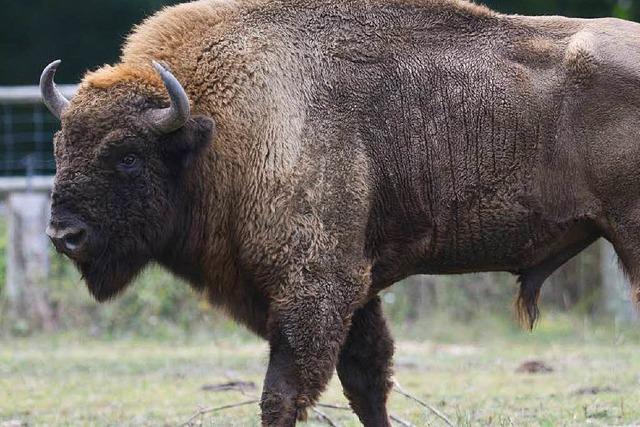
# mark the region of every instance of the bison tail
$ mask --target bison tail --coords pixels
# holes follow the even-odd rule
[[[532,331],[539,317],[538,299],[539,299],[541,287],[539,284],[530,284],[526,277],[520,276],[518,280],[520,284],[519,293],[515,302],[516,314],[520,324]]]

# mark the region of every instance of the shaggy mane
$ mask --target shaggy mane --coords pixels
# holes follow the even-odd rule
[[[121,62],[141,62],[150,58],[171,62],[178,52],[192,46],[194,41],[210,39],[215,28],[222,32],[223,23],[233,21],[232,17],[244,11],[277,8],[281,5],[291,7],[297,4],[303,6],[311,2],[307,0],[286,0],[272,3],[264,0],[201,0],[165,7],[136,26],[128,36],[122,50]],[[467,0],[373,0],[378,4],[396,5],[451,10],[477,17],[490,17],[497,14],[487,7]],[[315,0],[315,3],[328,7],[332,4],[347,4],[357,8],[358,2],[366,3],[362,0]]]
[[[177,56],[185,49],[193,46],[194,41],[200,41],[207,40],[213,28],[228,19],[229,15],[237,11],[237,3],[232,0],[203,0],[180,4],[163,8],[136,26],[128,36],[123,47],[121,59],[122,62],[142,62],[151,58],[158,60],[169,62]]]
[[[482,17],[489,17],[497,15],[493,10],[484,5],[474,3],[472,0],[385,0],[387,1],[402,4],[419,6],[442,7],[455,10],[475,16]]]
[[[83,83],[87,84],[92,87],[101,89],[108,88],[118,83],[125,83],[129,82],[144,83],[158,87],[162,87],[162,82],[156,71],[150,65],[141,65],[119,64],[114,66],[106,65],[94,71],[87,72],[83,79]]]

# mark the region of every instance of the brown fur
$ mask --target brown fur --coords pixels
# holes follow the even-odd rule
[[[70,221],[83,221],[91,231],[84,252],[74,257],[91,291],[100,301],[117,295],[147,263],[156,261],[187,280],[213,303],[269,341],[271,350],[261,406],[264,426],[291,426],[316,402],[336,368],[353,409],[366,426],[390,425],[384,406],[389,392],[393,346],[376,293],[411,274],[454,274],[478,271],[511,271],[520,278],[517,312],[530,328],[538,316],[537,300],[542,284],[551,273],[602,235],[612,241],[635,287],[640,283],[640,229],[637,127],[640,117],[636,54],[618,55],[619,46],[635,46],[638,26],[617,21],[504,16],[467,2],[451,0],[207,1],[179,4],[148,19],[127,38],[120,63],[88,73],[62,120],[62,130],[56,137],[57,174],[52,203],[52,222],[60,227]],[[146,110],[167,106],[167,94],[149,63],[162,60],[186,89],[194,114],[184,127],[168,135],[157,136],[146,121]],[[126,155],[136,155],[135,168],[124,168],[120,160]]]
[[[162,82],[156,71],[149,65],[145,67],[138,66],[134,66],[127,64],[120,64],[116,66],[107,65],[86,74],[83,79],[83,84],[99,89],[107,89],[117,84],[126,83],[146,83],[155,86],[159,89],[162,88]]]

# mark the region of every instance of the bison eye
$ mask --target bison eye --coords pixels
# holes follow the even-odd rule
[[[121,168],[126,169],[124,170],[130,171],[134,169],[138,166],[139,160],[138,156],[134,154],[128,154],[124,156],[121,158],[120,163]]]

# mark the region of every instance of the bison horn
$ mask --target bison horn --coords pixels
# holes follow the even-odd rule
[[[190,108],[188,96],[182,86],[172,73],[160,64],[153,60],[153,66],[159,74],[169,95],[170,101],[170,106],[166,108],[150,110],[147,114],[147,118],[157,132],[162,133],[169,133],[178,129],[184,126],[190,115]]]
[[[62,114],[69,104],[69,102],[56,87],[54,81],[54,77],[58,66],[61,62],[59,59],[50,63],[42,72],[39,85],[42,98],[45,105],[56,118],[60,119]]]

